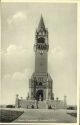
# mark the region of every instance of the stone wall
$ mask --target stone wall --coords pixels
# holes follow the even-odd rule
[[[18,106],[17,104],[16,107],[17,108],[24,108],[33,109],[31,108],[38,109],[36,108],[43,109],[49,109],[47,108],[56,109],[62,109],[67,108],[67,104],[65,104],[63,100],[52,100],[38,101],[38,102],[35,100],[34,100],[20,99],[18,100],[17,101]]]
[[[46,102],[49,109],[49,107],[57,109],[62,109],[67,108],[67,104],[65,104],[63,100],[49,100]]]
[[[36,100],[31,100],[21,99],[23,100],[19,100],[19,107],[22,108],[37,108]]]

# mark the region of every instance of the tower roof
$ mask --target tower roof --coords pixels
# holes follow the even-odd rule
[[[42,15],[41,16],[40,21],[38,26],[38,30],[42,28],[45,29],[44,21]]]

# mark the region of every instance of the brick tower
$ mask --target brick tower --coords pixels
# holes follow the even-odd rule
[[[29,99],[34,100],[34,99],[38,101],[51,100],[53,100],[54,99],[52,91],[52,82],[53,82],[49,73],[48,72],[48,52],[49,48],[48,37],[48,31],[45,27],[44,20],[43,22],[43,18],[42,15],[37,29],[35,35],[35,42],[34,46],[35,56],[35,71],[32,76],[30,80],[29,81]]]

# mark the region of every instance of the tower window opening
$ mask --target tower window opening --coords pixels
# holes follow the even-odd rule
[[[38,39],[38,43],[44,43],[45,41],[46,40],[42,37],[41,37],[39,38]]]
[[[42,86],[42,82],[41,82],[38,84]]]

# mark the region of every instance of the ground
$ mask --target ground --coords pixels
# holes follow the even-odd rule
[[[22,123],[37,122],[46,122],[50,123],[48,122],[57,123],[76,123],[77,119],[76,121],[77,118],[68,114],[67,115],[67,111],[63,109],[58,109],[54,110],[48,109],[25,109],[23,114],[18,118],[14,121],[12,122],[17,123]]]
[[[12,109],[10,108],[1,108],[0,111],[0,122],[3,123],[8,123],[13,121],[18,118],[18,117],[24,113],[24,111]]]

